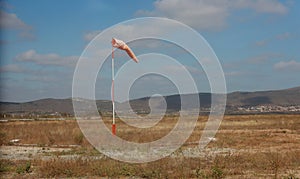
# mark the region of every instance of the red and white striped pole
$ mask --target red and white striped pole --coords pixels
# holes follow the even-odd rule
[[[115,135],[116,135],[116,131],[115,116],[115,109],[114,94],[114,48],[112,45],[112,85],[111,90],[112,106],[112,113],[113,117],[112,126],[112,134]]]

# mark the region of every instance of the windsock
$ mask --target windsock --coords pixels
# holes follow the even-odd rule
[[[130,57],[137,63],[138,63],[138,59],[137,58],[133,52],[128,46],[126,43],[121,40],[120,40],[113,38],[111,42],[113,47],[115,47],[121,49],[121,50],[125,50]]]

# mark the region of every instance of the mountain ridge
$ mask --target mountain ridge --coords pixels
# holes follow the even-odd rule
[[[255,91],[254,92],[240,91],[232,92],[227,94],[227,108],[234,107],[247,107],[263,105],[269,105],[286,106],[293,105],[300,106],[300,86],[291,88],[279,90]],[[73,109],[72,98],[57,99],[53,98],[46,98],[32,101],[19,103],[15,102],[0,102],[0,109],[1,113],[29,113],[31,112],[52,113],[56,112],[61,113],[73,114]],[[214,95],[218,96],[218,94],[204,93],[198,93],[194,94],[185,94],[181,95],[177,94],[165,96],[164,97],[167,104],[167,110],[174,111],[180,110],[181,104],[181,98],[188,99],[185,101],[189,101],[189,99],[193,99],[199,95],[199,100],[202,108],[206,108],[210,107],[211,101],[211,96]],[[119,106],[129,102],[130,106],[136,111],[149,111],[149,101],[150,97],[142,97],[144,98],[135,99],[122,103],[118,103],[115,105]],[[110,111],[112,106],[110,100],[96,100],[96,103],[99,110],[103,112]],[[192,109],[194,104],[187,103],[186,106]],[[158,107],[162,106],[157,102],[156,106]]]

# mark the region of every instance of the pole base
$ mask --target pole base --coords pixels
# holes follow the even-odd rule
[[[116,135],[116,125],[114,124],[112,124],[112,134],[115,135]]]

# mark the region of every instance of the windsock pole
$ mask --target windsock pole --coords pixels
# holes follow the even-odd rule
[[[115,109],[114,94],[114,48],[112,45],[112,83],[111,90],[112,106],[112,114],[113,118],[112,125],[112,134],[115,135],[116,135],[116,131],[115,116]]]

